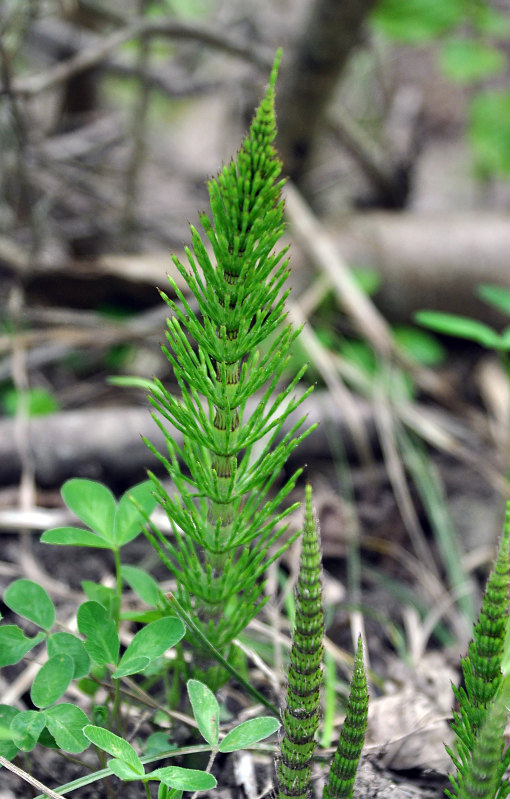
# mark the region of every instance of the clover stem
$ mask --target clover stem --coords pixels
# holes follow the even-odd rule
[[[119,549],[114,549],[113,551],[115,563],[116,581],[116,595],[118,599],[115,609],[115,621],[117,630],[118,632],[120,621],[120,609],[122,593],[122,579],[121,568],[120,553]]]

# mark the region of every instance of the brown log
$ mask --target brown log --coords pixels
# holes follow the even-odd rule
[[[390,321],[409,321],[416,310],[428,308],[475,317],[500,326],[508,322],[508,318],[490,308],[475,297],[476,286],[482,283],[492,283],[510,289],[510,217],[501,213],[463,212],[437,213],[432,214],[406,212],[397,214],[377,213],[350,216],[332,232],[340,252],[349,265],[369,267],[379,272],[382,278],[382,285],[375,298],[375,303]]]
[[[63,411],[48,416],[31,419],[29,425],[29,439],[37,483],[43,487],[58,486],[69,477],[84,477],[101,480],[108,484],[125,485],[144,479],[147,467],[157,472],[159,465],[142,440],[142,435],[147,437],[160,452],[166,453],[166,443],[162,433],[152,419],[148,407],[116,407]],[[326,392],[316,391],[286,423],[282,432],[287,433],[299,417],[308,413],[307,426],[319,421],[322,425],[295,451],[294,464],[301,465],[311,458],[330,457],[329,438],[333,426],[338,428],[343,422],[339,409]],[[0,423],[0,485],[13,484],[18,480],[20,473],[20,458],[16,448],[13,419],[2,419]],[[359,401],[358,406],[368,425],[372,423],[368,404]],[[182,435],[174,430],[176,442],[182,442]],[[347,448],[352,448],[348,441]]]
[[[373,300],[390,322],[410,321],[415,310],[430,308],[472,316],[502,326],[506,319],[475,297],[476,286],[482,283],[494,283],[510,289],[510,218],[502,213],[465,211],[429,214],[412,212],[352,214],[336,222],[324,222],[324,228],[333,240],[342,259],[351,267],[368,267],[381,273],[382,285]],[[11,239],[0,237],[0,269],[24,276],[28,296],[42,289],[47,297],[52,295],[48,288],[50,281],[57,280],[60,285],[75,283],[77,293],[86,298],[92,286],[96,298],[101,291],[100,281],[114,279],[125,284],[125,291],[132,284],[139,293],[145,284],[149,301],[155,296],[154,285],[166,286],[165,271],[178,278],[178,273],[173,269],[169,252],[164,251],[128,256],[105,255],[93,262],[40,264],[31,262],[31,270],[42,273],[26,276],[27,252]],[[295,286],[295,295],[310,282],[310,261],[300,250],[291,228],[290,233],[294,241],[291,252],[292,279]],[[111,283],[113,289],[118,290],[118,283]]]

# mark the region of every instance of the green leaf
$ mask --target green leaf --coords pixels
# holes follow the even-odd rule
[[[473,15],[473,24],[476,30],[488,36],[493,37],[499,40],[508,39],[510,32],[510,21],[506,15],[492,8],[485,4],[480,3],[472,7],[471,12]]]
[[[87,637],[84,645],[91,658],[100,665],[112,664],[116,665],[118,660],[120,644],[116,629],[115,622],[109,618],[103,606],[93,601],[87,601],[79,607],[77,617],[79,631]]]
[[[126,565],[122,565],[121,572],[123,578],[137,595],[148,605],[155,607],[158,603],[160,596],[160,590],[157,582],[152,576],[142,569],[134,566]]]
[[[438,366],[445,362],[446,357],[446,353],[445,349],[437,337],[413,326],[402,325],[393,327],[392,331],[394,339],[399,347],[403,349],[406,353],[418,363],[427,366]]]
[[[112,376],[108,377],[107,381],[109,384],[121,387],[136,388],[140,388],[149,391],[151,391],[157,388],[156,384],[153,380],[134,376],[123,376]]]
[[[57,750],[60,749],[55,739],[46,726],[42,731],[38,739],[38,745],[48,748]]]
[[[17,709],[8,705],[0,704],[0,755],[9,760],[11,760],[15,757],[19,750],[18,746],[15,745],[12,740],[12,734],[10,727],[12,720],[21,712]]]
[[[57,701],[65,692],[73,677],[74,667],[72,659],[68,656],[64,654],[58,654],[48,659],[37,673],[33,681],[30,696],[34,705],[39,708],[47,707]]]
[[[134,748],[125,740],[105,729],[94,725],[88,725],[83,728],[83,733],[92,743],[129,767],[131,771],[132,775],[137,775],[138,778],[145,776],[144,768]],[[137,778],[132,776],[131,778]]]
[[[103,606],[106,611],[109,618],[116,619],[120,606],[120,599],[114,588],[105,586],[91,581],[85,580],[81,582],[81,586],[88,599],[94,601]]]
[[[10,609],[44,629],[49,630],[54,624],[56,615],[55,608],[52,601],[44,589],[38,584],[30,580],[24,579],[19,579],[10,584],[4,595],[4,602]]]
[[[86,479],[76,478],[67,481],[60,490],[65,503],[75,514],[82,521],[93,530],[103,536],[107,541],[112,542],[114,517],[116,509],[115,499],[111,491],[101,483]]]
[[[500,286],[488,284],[482,284],[477,287],[476,293],[482,300],[495,308],[505,314],[510,315],[510,289]]]
[[[13,718],[10,724],[10,729],[14,744],[20,749],[24,751],[31,751],[35,746],[40,735],[46,724],[44,715],[36,711],[31,710],[27,711],[22,711]]]
[[[25,655],[29,651],[44,639],[44,633],[40,633],[29,639],[17,625],[2,625],[0,628],[0,668],[5,666],[12,665],[20,661]]]
[[[118,778],[124,781],[138,780],[145,776],[145,771],[142,775],[133,769],[132,766],[119,759],[114,758],[107,761],[107,765]]]
[[[89,671],[89,677],[81,678],[77,683],[77,687],[87,696],[93,697],[98,691],[101,686],[97,683],[104,680],[108,675],[108,671],[105,665],[98,665],[96,662],[92,661]]]
[[[97,704],[93,706],[92,719],[92,725],[100,727],[107,727],[108,723],[109,713],[108,707],[103,704]]]
[[[127,491],[121,498],[118,504],[114,520],[113,533],[113,540],[117,549],[135,538],[141,531],[145,523],[145,518],[133,501],[134,499],[142,510],[149,516],[155,508],[157,501],[152,492],[154,488],[152,481],[144,481]]]
[[[84,695],[92,697],[99,691],[100,687],[93,679],[84,677],[80,679],[77,683],[77,687]]]
[[[382,283],[382,278],[380,273],[374,269],[358,267],[352,270],[352,276],[360,289],[368,296],[373,296],[379,289]]]
[[[69,656],[73,662],[73,679],[78,679],[88,674],[90,667],[90,658],[86,650],[82,641],[73,634],[65,632],[57,632],[49,637],[47,642],[48,654],[50,658],[55,655],[60,654],[65,654]]]
[[[272,717],[261,717],[248,720],[240,724],[230,731],[220,743],[218,751],[226,753],[240,750],[268,737],[278,730],[280,726],[278,720]]]
[[[80,546],[107,549],[112,549],[111,545],[97,533],[87,530],[70,526],[66,526],[52,529],[44,532],[41,537],[41,542],[55,545]]]
[[[21,391],[15,388],[10,388],[3,393],[2,402],[6,414],[13,416],[15,415],[19,406],[27,407],[28,416],[31,417],[48,415],[58,410],[60,406],[57,400],[51,393],[44,389],[38,388],[30,389],[27,391]]]
[[[488,348],[499,348],[501,341],[497,333],[487,325],[474,319],[435,311],[424,311],[416,312],[415,318],[418,323],[442,333],[474,341]]]
[[[83,728],[87,725],[89,720],[84,712],[78,707],[69,703],[61,703],[43,711],[47,727],[60,749],[66,752],[73,753],[78,753],[83,751],[89,746],[89,742],[83,733]]]
[[[438,36],[460,23],[465,13],[465,3],[461,0],[379,0],[372,15],[372,19],[377,28],[388,37],[400,41],[415,44],[422,43]]]
[[[510,177],[510,149],[507,144],[510,139],[510,91],[492,90],[477,94],[471,101],[469,112],[469,128],[468,135],[475,157],[477,166],[482,174]]]
[[[161,781],[158,787],[158,792],[157,799],[182,799],[182,790],[171,789],[163,783]]]
[[[160,768],[147,774],[146,778],[159,780],[169,787],[183,790],[194,791],[208,790],[216,787],[217,782],[213,775],[203,771],[192,769],[188,769],[174,766]]]
[[[158,754],[162,752],[166,752],[171,749],[173,745],[170,743],[167,732],[158,731],[151,734],[146,738],[144,749],[144,755],[149,756]]]
[[[480,80],[499,73],[505,68],[506,60],[504,54],[494,47],[489,46],[480,41],[465,39],[453,39],[445,44],[440,55],[440,64],[443,71],[451,80],[466,83]]]
[[[132,611],[123,611],[120,615],[121,620],[137,622],[137,623],[144,624],[157,620],[165,615],[163,610],[155,610],[139,611],[134,610]]]
[[[194,717],[197,722],[200,732],[205,740],[213,747],[217,745],[219,738],[219,717],[220,711],[218,703],[214,694],[208,687],[198,680],[190,679],[187,683],[187,689],[193,712]]]
[[[339,350],[342,356],[347,360],[351,362],[361,369],[368,377],[373,378],[377,371],[377,360],[373,348],[364,341],[349,339],[344,339],[340,345]]]
[[[181,640],[185,633],[185,628],[180,619],[173,617],[164,617],[147,625],[137,632],[121,659],[117,671],[112,675],[116,678],[143,671],[150,662],[160,656],[168,649]]]
[[[121,662],[116,670],[112,675],[113,678],[117,679],[134,674],[143,672],[148,667],[151,662],[148,657],[141,655],[131,658],[124,663]]]
[[[509,326],[502,331],[501,335],[502,349],[506,350],[510,350],[510,326]]]

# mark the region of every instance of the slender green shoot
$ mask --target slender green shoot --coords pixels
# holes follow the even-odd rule
[[[454,690],[459,706],[459,711],[454,713],[452,726],[456,739],[456,750],[446,747],[457,770],[454,775],[450,775],[451,787],[447,792],[449,799],[462,799],[466,796],[482,795],[470,793],[478,779],[474,770],[481,768],[480,764],[487,756],[491,757],[499,746],[494,737],[494,725],[498,728],[501,711],[499,700],[495,702],[503,682],[502,668],[509,615],[510,564],[509,555],[510,520],[510,503],[508,503],[503,535],[494,567],[488,579],[480,613],[466,657],[461,662],[465,686]],[[510,762],[510,747],[505,752],[502,741],[497,760],[500,777],[497,793],[499,797],[506,796],[509,790],[508,783],[502,776]],[[491,717],[493,725],[487,723],[490,708]]]
[[[346,716],[330,770],[328,783],[324,788],[323,799],[352,799],[354,784],[364,742],[367,723],[368,709],[368,691],[363,659],[363,649],[362,640],[360,635],[354,663],[354,668]]]
[[[318,527],[313,514],[311,485],[306,486],[305,522],[299,573],[295,596],[296,604],[295,624],[288,676],[287,702],[283,717],[284,734],[281,744],[281,756],[277,765],[278,799],[307,799],[310,790],[311,760],[315,747],[315,737],[319,722],[320,685],[322,681],[323,625],[321,574],[321,554]]]

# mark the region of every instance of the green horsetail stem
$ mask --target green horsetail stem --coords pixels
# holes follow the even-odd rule
[[[178,582],[177,598],[185,611],[192,616],[212,645],[226,656],[231,642],[264,605],[264,578],[268,567],[293,541],[282,538],[287,526],[281,523],[292,510],[283,506],[302,469],[281,482],[282,470],[291,453],[310,431],[298,432],[306,417],[298,419],[290,431],[283,436],[282,425],[312,389],[293,397],[304,368],[283,389],[280,382],[289,363],[292,344],[298,334],[286,322],[284,285],[290,271],[284,249],[276,249],[284,230],[281,169],[273,144],[276,133],[274,94],[279,54],[264,96],[236,159],[224,166],[217,177],[209,181],[210,213],[199,216],[205,237],[191,226],[191,248],[186,248],[187,266],[173,256],[173,263],[188,288],[186,293],[169,277],[176,300],[160,292],[172,312],[167,327],[167,346],[163,348],[179,386],[181,397],[174,397],[159,380],[151,396],[155,420],[165,436],[169,454],[161,454],[146,442],[166,470],[173,486],[169,490],[151,473],[157,499],[167,513],[174,536],[166,538],[152,523],[147,535]],[[175,429],[183,435],[182,446],[175,441]]]
[[[457,770],[455,775],[450,775],[451,789],[446,791],[450,799],[460,799],[465,796],[466,786],[471,784],[470,770],[475,748],[482,757],[487,753],[487,746],[493,745],[493,737],[487,730],[487,709],[492,706],[501,688],[503,679],[501,670],[509,615],[510,558],[509,551],[510,525],[510,504],[508,502],[503,534],[496,561],[487,582],[478,621],[474,627],[473,638],[468,648],[468,655],[461,660],[461,664],[465,687],[453,688],[459,705],[459,712],[454,711],[452,727],[456,738],[456,748],[447,750]],[[510,747],[497,757],[501,778],[510,762]],[[508,782],[500,779],[499,791],[508,793]],[[485,730],[483,747],[477,739],[483,726]]]
[[[358,643],[345,720],[329,772],[329,782],[324,788],[323,799],[351,799],[358,766],[364,744],[368,712],[368,692],[367,683],[363,660],[363,649],[362,640],[360,635]]]
[[[281,756],[277,765],[278,793],[279,799],[306,799],[310,793],[311,761],[315,746],[315,736],[319,721],[320,688],[322,680],[323,637],[324,633],[321,578],[321,552],[318,528],[313,511],[311,486],[307,485],[305,491],[305,518],[299,572],[295,596],[295,622],[288,674],[287,703],[283,715],[284,734],[281,743]]]
[[[507,780],[502,779],[509,762],[504,758],[505,740],[505,729],[508,716],[507,706],[510,698],[507,689],[505,698],[500,691],[487,708],[484,721],[476,736],[470,757],[462,767],[462,772],[457,779],[456,794],[459,799],[503,799],[510,793],[510,786]]]

